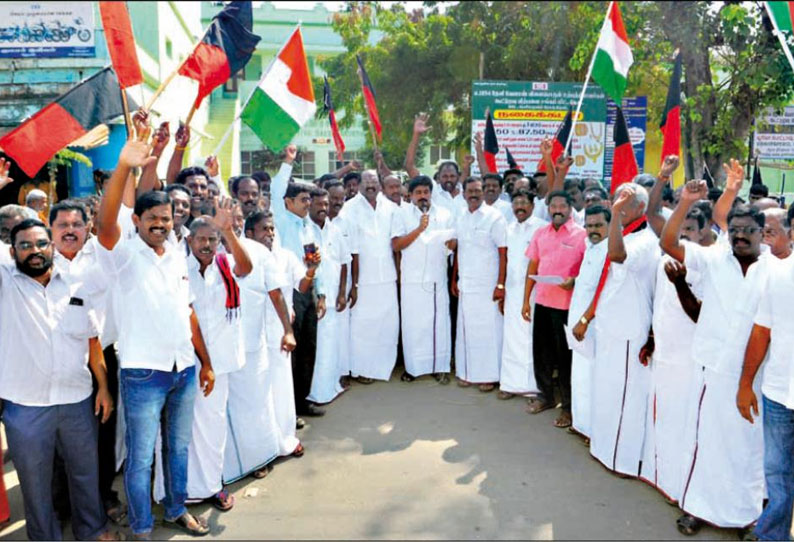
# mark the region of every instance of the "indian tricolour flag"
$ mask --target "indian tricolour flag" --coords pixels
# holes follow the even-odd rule
[[[607,95],[620,105],[627,83],[628,71],[633,62],[633,56],[628,41],[627,35],[617,2],[612,2],[598,41],[592,71],[592,78],[600,85]]]
[[[786,31],[790,32],[794,31],[794,26],[792,22],[794,19],[794,2],[788,1],[769,1],[771,2],[766,2],[769,12],[780,31]]]
[[[260,81],[248,101],[240,117],[271,150],[278,151],[288,144],[306,122],[313,118],[316,110],[314,93],[300,29],[298,27],[293,33]]]

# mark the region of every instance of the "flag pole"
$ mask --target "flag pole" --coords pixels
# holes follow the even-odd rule
[[[769,6],[769,2],[764,2],[765,8],[773,26],[773,32],[778,38],[780,42],[786,57],[793,71],[794,71],[794,58],[789,48],[788,44],[784,35],[780,30],[777,23],[775,18]]]
[[[367,120],[370,132],[373,142],[374,151],[378,152],[378,144],[374,127],[372,123],[371,116],[368,103],[366,99],[363,99],[367,115]],[[357,68],[358,75],[363,89],[364,85],[363,76],[361,69]]]
[[[132,129],[133,127],[130,115],[129,107],[125,89],[121,88],[120,90],[124,116],[125,125],[128,139],[132,138]]]
[[[598,49],[598,41],[596,47],[591,59],[577,105],[572,121],[571,132],[567,141],[564,155],[570,155],[569,151],[572,145],[572,142],[575,136],[575,129],[584,99],[587,87],[590,79]],[[610,1],[602,27],[599,33],[599,40],[608,21],[614,2],[615,1]],[[620,106],[623,104],[618,104],[616,105]]]

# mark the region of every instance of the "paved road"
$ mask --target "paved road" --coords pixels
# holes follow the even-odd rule
[[[641,482],[615,478],[593,460],[578,439],[550,425],[556,415],[552,410],[533,417],[524,412],[524,400],[497,401],[495,394],[437,384],[431,377],[403,384],[395,374],[391,382],[367,386],[357,385],[327,408],[326,417],[312,420],[300,434],[307,451],[303,458],[281,461],[267,479],[241,481],[231,487],[238,501],[234,510],[224,515],[202,505],[193,510],[209,518],[214,537],[225,539],[350,539],[373,538],[426,539],[677,539],[682,538],[675,526],[678,510],[666,504],[658,493]],[[12,516],[21,518],[21,498],[13,471],[5,477],[11,486]],[[695,539],[736,539],[736,532],[705,528]],[[19,520],[0,536],[0,540],[24,538],[24,523]],[[174,531],[157,528],[155,538],[184,538]]]

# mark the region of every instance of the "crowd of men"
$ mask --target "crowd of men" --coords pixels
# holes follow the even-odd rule
[[[794,502],[794,398],[789,361],[794,323],[786,314],[794,289],[790,211],[754,190],[746,203],[738,196],[745,172],[735,159],[725,166],[725,191],[712,191],[696,179],[673,191],[670,183],[679,158],[666,156],[657,177],[646,173],[608,193],[599,180],[571,178],[569,157],[553,161],[551,140],[541,143],[543,167],[530,176],[517,169],[489,173],[478,137],[475,157],[441,163],[433,178],[420,174],[414,161],[428,117],[418,115],[404,166],[410,180],[403,183],[376,154],[377,169],[358,172],[354,164],[309,183],[291,178],[298,149],[288,146],[279,171],[219,180],[217,159],[209,158],[205,167],[182,167],[190,130],[180,127],[165,181],[157,177],[158,162],[171,136],[165,123],[153,131],[142,111],[112,173],[97,173],[98,196],[54,203],[42,221],[45,202],[35,193],[30,207],[0,207],[0,396],[8,444],[20,482],[29,539],[61,539],[60,519],[69,516],[76,539],[120,539],[108,524],[128,517],[134,539],[149,539],[153,528],[152,500],[163,503],[165,524],[199,537],[210,532],[205,520],[188,512],[187,505],[207,501],[220,511],[232,510],[235,497],[224,487],[245,477],[265,478],[275,458],[304,455],[298,434],[305,416],[323,416],[324,407],[356,382],[388,381],[401,358],[404,383],[428,375],[447,385],[453,370],[458,386],[496,392],[499,400],[526,397],[530,415],[559,408],[553,423],[589,444],[592,456],[617,476],[642,479],[683,511],[677,528],[691,535],[704,523],[743,530],[747,538],[788,539]],[[0,158],[0,189],[11,183],[8,164]],[[112,486],[117,472],[123,471],[124,505]],[[0,525],[9,517],[0,485]],[[475,159],[483,176],[470,175]]]

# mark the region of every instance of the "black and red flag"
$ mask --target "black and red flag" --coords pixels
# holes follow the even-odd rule
[[[362,86],[362,91],[366,104],[369,117],[379,140],[382,138],[382,128],[375,99],[375,92],[372,84],[364,67],[361,57],[356,54],[356,58],[359,68]]]
[[[663,140],[661,156],[662,163],[665,158],[670,155],[680,156],[680,151],[681,131],[680,108],[682,65],[681,53],[676,56],[674,67],[669,86],[665,106],[660,125],[663,136]]]
[[[507,161],[510,169],[520,170],[520,168],[518,164],[512,154],[510,153],[509,148],[505,147]]]
[[[560,156],[564,153],[569,139],[572,126],[572,109],[570,106],[562,122],[555,135],[553,142],[552,154],[551,155],[552,163],[556,164],[556,163]],[[539,172],[543,172],[547,169],[542,158],[539,162],[537,170]]]
[[[129,14],[126,2],[120,1],[99,1],[99,7],[109,54],[121,88],[125,88],[139,84],[143,82],[143,77],[139,62]]]
[[[490,173],[495,173],[498,171],[496,163],[496,157],[499,151],[499,148],[497,138],[490,110],[487,113],[483,145],[484,157]]]
[[[758,158],[756,157],[754,161],[754,166],[752,178],[752,185],[764,185],[760,169],[758,165]]]
[[[235,0],[227,5],[214,16],[201,41],[179,69],[179,74],[198,81],[200,87],[193,107],[198,108],[202,101],[213,89],[227,81],[229,77],[241,70],[250,59],[261,37],[252,33],[253,21],[251,1],[243,1]]]
[[[59,151],[95,127],[123,114],[121,95],[118,79],[111,67],[106,67],[74,87],[25,121],[19,126],[0,138],[0,148],[30,177],[34,177],[41,167]],[[132,99],[127,98],[132,106]]]
[[[331,91],[327,76],[324,76],[323,99],[323,113],[328,114],[334,145],[336,149],[338,160],[342,161],[345,149],[345,144],[340,133],[337,123],[331,95]]]
[[[613,195],[615,190],[622,184],[632,181],[639,172],[638,167],[625,118],[621,107],[616,107],[616,117],[613,136],[614,144],[613,164],[610,190]]]

